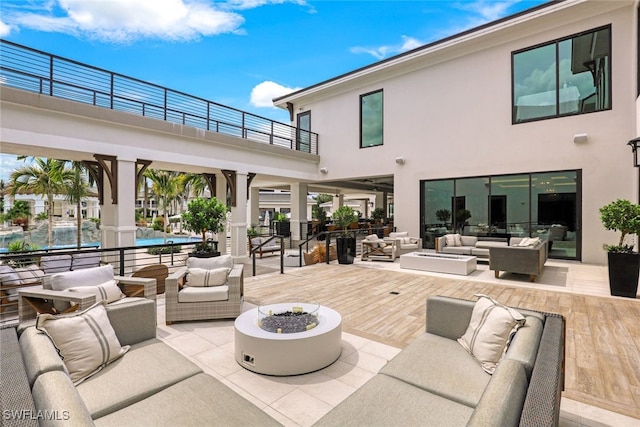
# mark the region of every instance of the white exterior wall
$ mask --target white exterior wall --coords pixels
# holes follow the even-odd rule
[[[632,166],[631,150],[625,143],[638,134],[636,106],[636,9],[632,2],[589,2],[555,7],[553,14],[542,12],[539,18],[532,17],[497,31],[481,31],[481,35],[463,35],[464,42],[445,42],[420,59],[382,65],[375,71],[364,71],[290,97],[282,101],[294,102],[296,112],[311,110],[312,130],[320,135],[320,167],[328,167],[327,180],[373,175],[394,174],[395,226],[414,235],[420,233],[420,180],[582,169],[582,261],[603,264],[607,260],[601,244],[615,242],[617,234],[604,230],[599,219],[598,208],[618,198],[637,200],[637,172]],[[512,125],[511,106],[511,52],[609,24],[612,26],[612,110]],[[384,146],[359,149],[359,96],[380,89],[384,91]],[[573,134],[588,133],[588,143],[573,143]],[[407,160],[404,165],[397,165],[393,159],[402,156]]]

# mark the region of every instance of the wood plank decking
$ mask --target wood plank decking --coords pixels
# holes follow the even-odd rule
[[[332,264],[316,264],[282,274],[275,273],[245,278],[245,300],[255,304],[262,304],[291,301],[317,302],[337,310],[343,316],[343,331],[402,348],[425,329],[425,302],[428,295],[442,295],[475,300],[474,295],[480,293],[488,295],[507,305],[563,314],[567,320],[565,397],[640,419],[640,300],[609,297],[599,297],[445,278],[378,269]]]

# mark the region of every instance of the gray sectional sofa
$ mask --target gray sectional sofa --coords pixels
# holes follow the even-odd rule
[[[460,236],[461,244],[459,245],[448,245],[446,235],[436,238],[436,252],[460,255],[467,255],[485,259],[489,258],[489,249],[495,247],[504,247],[508,246],[508,241],[504,238],[465,236]]]
[[[427,301],[426,314],[427,318],[426,331],[388,363],[378,374],[321,419],[315,426],[389,426],[394,425],[507,427],[512,426],[557,426],[559,422],[560,398],[563,386],[564,336],[564,318],[559,315],[519,310],[526,318],[525,326],[518,330],[505,356],[492,375],[487,374],[456,340],[464,334],[471,318],[474,302],[443,297],[430,297]]]
[[[510,239],[509,246],[490,248],[489,269],[495,271],[495,277],[498,279],[501,271],[529,275],[530,282],[534,282],[539,274],[541,274],[548,257],[548,241],[544,240],[538,240],[535,244],[528,246],[519,246],[523,238],[514,237]]]
[[[200,368],[156,337],[156,313],[154,300],[139,300],[107,307],[108,317],[121,344],[132,346],[126,354],[75,387],[50,340],[33,326],[33,322],[22,324],[17,328],[0,329],[0,384],[4,426],[23,425],[59,426],[169,426],[188,425],[257,426],[280,425],[273,418],[214,378],[204,373]]]

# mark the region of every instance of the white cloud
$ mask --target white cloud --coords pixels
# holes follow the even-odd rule
[[[424,43],[412,37],[403,35],[401,43],[393,45],[385,45],[377,47],[353,47],[349,50],[353,53],[365,53],[374,56],[376,59],[381,60],[389,56],[397,54],[419,47]]]
[[[11,31],[11,26],[10,26],[6,24],[2,21],[0,21],[0,37],[4,37],[9,35]]]
[[[57,0],[57,5],[65,13],[61,16],[54,16],[51,9],[46,8],[36,11],[12,11],[4,17],[17,25],[37,30],[69,33],[107,41],[124,42],[140,38],[153,38],[175,40],[187,40],[216,34],[241,32],[240,28],[245,19],[236,13],[219,9],[212,3],[206,3],[200,0],[120,0],[98,1],[74,0]]]
[[[253,88],[251,92],[250,103],[255,107],[271,107],[275,108],[272,101],[275,98],[280,97],[300,89],[301,88],[290,88],[271,81],[264,81]]]
[[[482,21],[487,22],[499,19],[507,15],[508,9],[521,0],[507,0],[503,1],[487,0],[476,0],[478,1],[466,2],[458,2],[454,5],[459,9],[472,12],[479,15]]]

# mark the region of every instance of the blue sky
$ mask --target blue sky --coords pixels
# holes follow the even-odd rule
[[[464,0],[388,1],[236,0],[219,1],[207,0],[3,0],[0,4],[0,37],[30,47],[181,91],[283,122],[288,122],[288,113],[272,106],[271,99],[462,31],[547,2],[542,0]],[[0,155],[0,178],[6,179],[16,164],[14,156]]]

